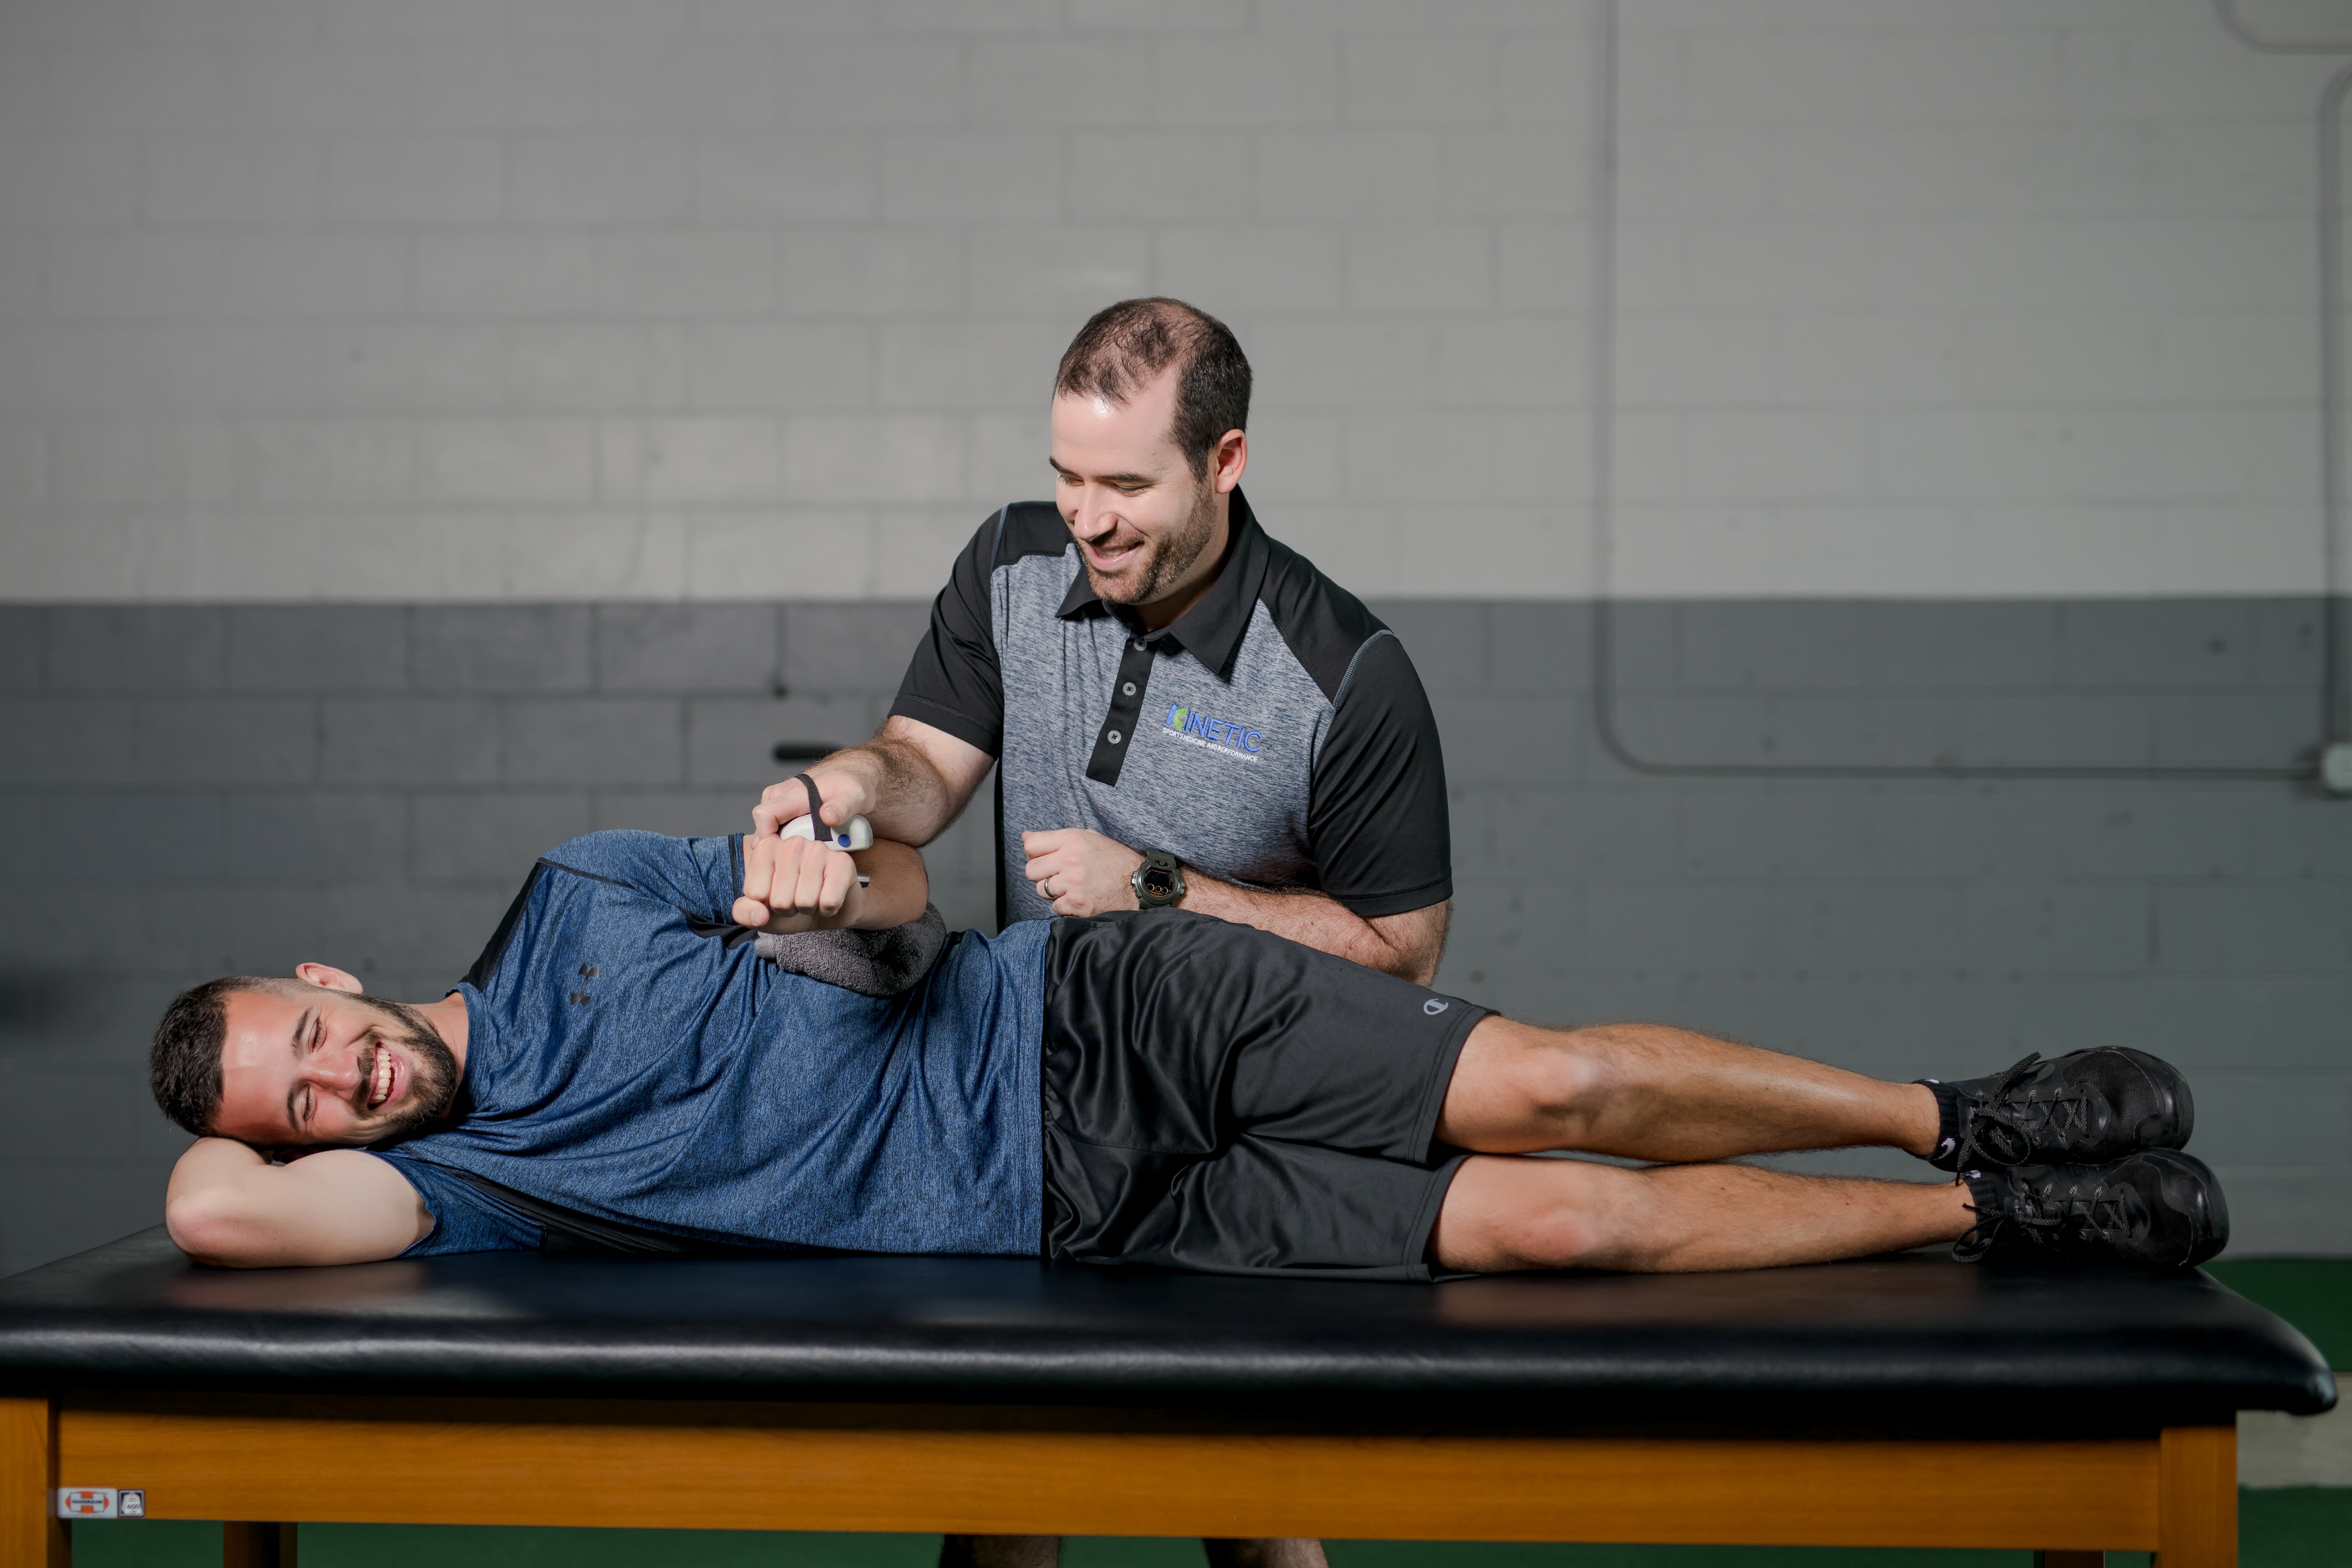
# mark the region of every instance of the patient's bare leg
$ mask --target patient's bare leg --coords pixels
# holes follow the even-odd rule
[[[1577,1150],[1664,1161],[1713,1160],[1746,1154],[1866,1145],[1895,1146],[1925,1156],[1937,1136],[1937,1112],[1931,1091],[1917,1084],[1897,1084],[1666,1026],[1619,1023],[1555,1030],[1490,1016],[1477,1025],[1465,1044],[1441,1113],[1437,1136],[1454,1146],[1491,1153]]]
[[[1441,1210],[1432,1246],[1439,1262],[1447,1269],[1472,1271],[1578,1267],[1638,1271],[1685,1271],[1770,1267],[1854,1257],[1959,1239],[1974,1223],[1968,1189],[1958,1183],[1908,1184],[1814,1177],[1723,1163],[1625,1169],[1588,1161],[1474,1155],[1456,1173]]]

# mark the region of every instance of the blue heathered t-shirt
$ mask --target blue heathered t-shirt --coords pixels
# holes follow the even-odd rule
[[[963,932],[918,988],[879,999],[785,972],[761,958],[728,915],[740,883],[740,841],[612,831],[573,840],[543,857],[476,968],[457,988],[467,1009],[468,1048],[454,1124],[376,1152],[413,1184],[437,1223],[409,1255],[537,1248],[540,1226],[444,1167],[454,1167],[568,1210],[703,1240],[887,1252],[1034,1255],[1039,1249],[1042,1188],[1039,1063],[1047,922],[1018,924],[996,940]]]

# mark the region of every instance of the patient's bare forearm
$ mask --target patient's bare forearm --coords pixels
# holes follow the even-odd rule
[[[207,1136],[192,1145],[176,1164],[166,1192],[166,1225],[175,1244],[198,1261],[220,1267],[275,1267],[367,1261],[395,1256],[430,1232],[433,1221],[411,1186],[385,1162],[354,1149],[329,1150],[287,1165],[272,1165],[261,1153],[236,1140]]]
[[[927,864],[920,852],[901,841],[877,841],[870,849],[856,856],[861,872],[871,879],[863,891],[863,909],[856,928],[873,930],[886,929],[920,919],[929,902]]]
[[[756,874],[748,865],[745,900],[739,901],[736,920],[772,934],[785,935],[833,929],[883,930],[920,919],[928,902],[928,872],[920,852],[900,842],[877,840],[869,849],[851,856],[859,873],[870,878],[869,884],[860,888],[852,881],[838,909],[770,909],[762,919],[761,911],[784,900],[781,891],[764,894],[749,880]],[[759,850],[748,847],[746,859]]]

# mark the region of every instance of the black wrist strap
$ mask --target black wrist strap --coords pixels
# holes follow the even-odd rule
[[[819,789],[811,776],[804,772],[794,776],[795,780],[803,784],[807,794],[813,841],[819,842],[829,842],[831,837],[820,814],[822,801]]]

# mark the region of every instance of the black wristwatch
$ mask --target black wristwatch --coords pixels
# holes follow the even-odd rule
[[[1142,862],[1130,876],[1130,883],[1139,906],[1146,909],[1173,905],[1184,896],[1186,887],[1177,858],[1163,850],[1144,851]]]

